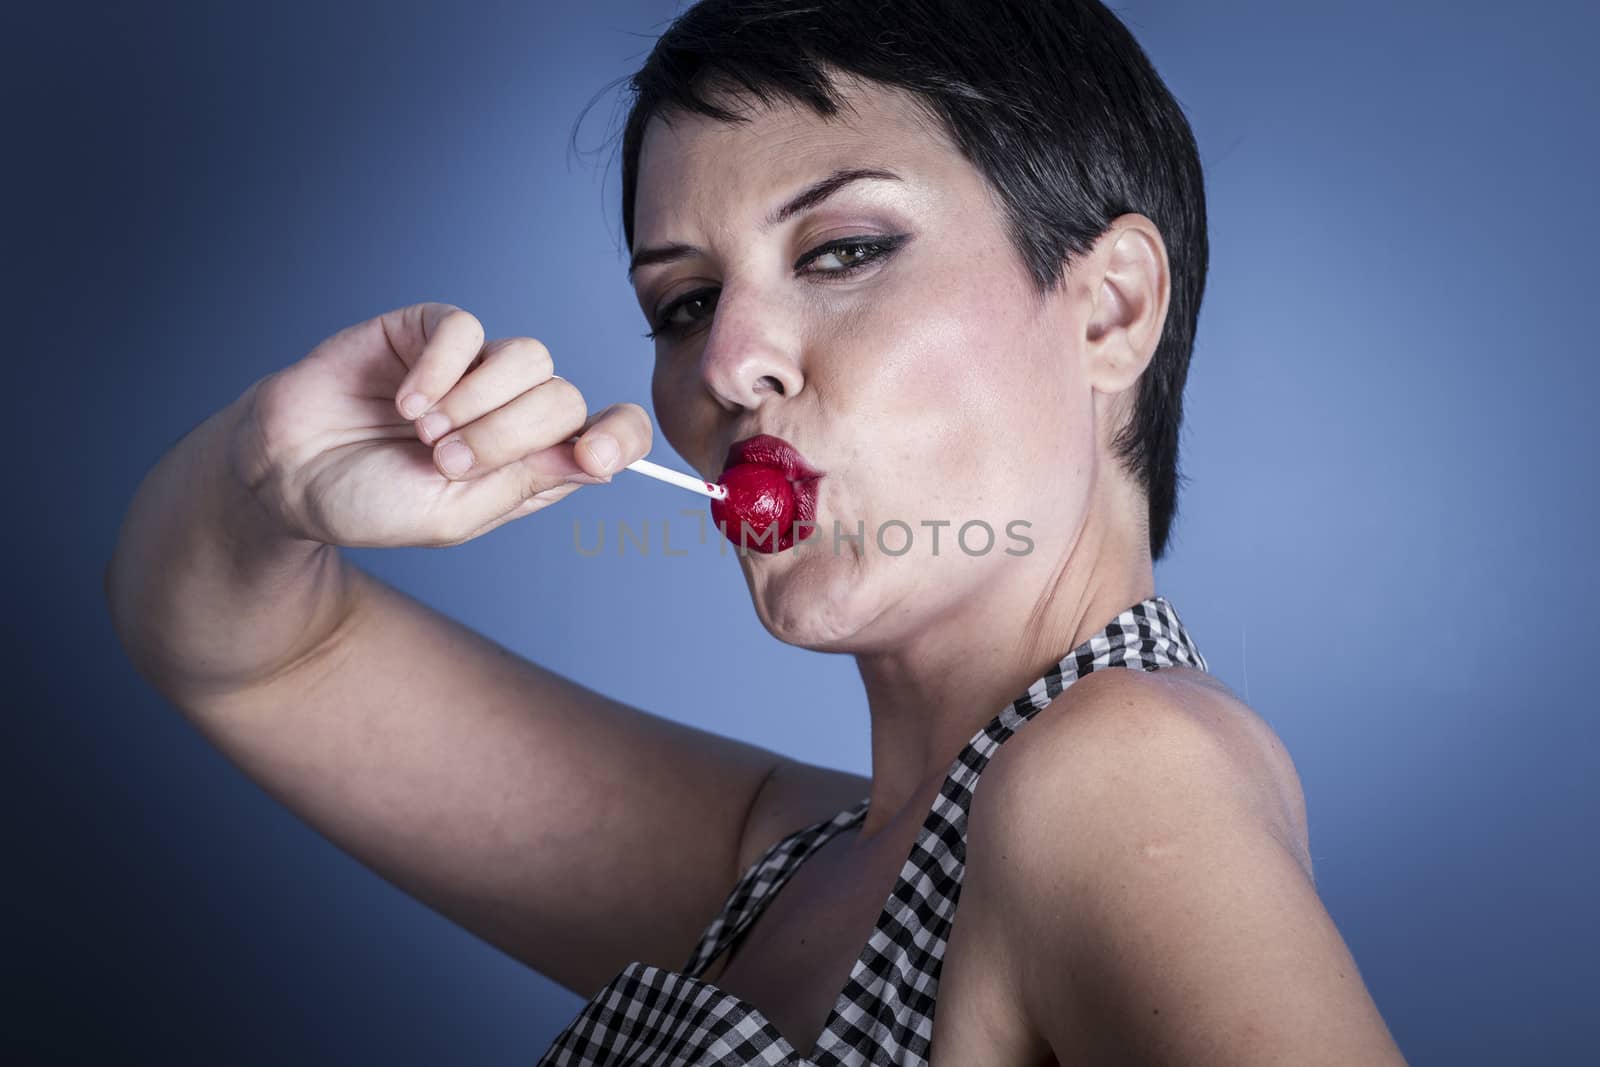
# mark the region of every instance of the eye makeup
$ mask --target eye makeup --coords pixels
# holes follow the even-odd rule
[[[888,258],[906,242],[908,234],[850,236],[833,240],[807,251],[795,262],[794,269],[798,275],[810,275],[823,280],[851,275],[874,262]],[[707,287],[688,292],[670,302],[657,313],[651,330],[642,335],[647,339],[673,339],[688,331],[700,319],[696,318],[684,323],[673,322],[672,318],[679,310],[699,302],[711,300],[713,306],[719,287]],[[806,271],[801,268],[826,255],[837,255],[843,253],[863,253],[860,257],[839,268]]]

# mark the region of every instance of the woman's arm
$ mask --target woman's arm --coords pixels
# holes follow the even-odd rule
[[[967,881],[1004,933],[1015,994],[1031,1029],[1062,1063],[1225,1065],[1405,1064],[1312,880],[1298,781],[1280,741],[1247,706],[1213,688],[1117,669],[1081,681],[1014,739],[1031,743],[997,755],[975,795]]]
[[[273,797],[374,873],[518,960],[586,998],[634,958],[678,968],[752,857],[743,837],[746,817],[779,759],[774,753],[615,702],[518,655],[347,563],[333,546],[294,539],[275,527],[226,462],[249,393],[190,432],[148,474],[131,503],[105,581],[114,628],[137,669],[208,741]]]

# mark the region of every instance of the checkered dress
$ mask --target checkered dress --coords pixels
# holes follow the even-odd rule
[[[941,965],[963,883],[968,808],[979,776],[1000,745],[1079,677],[1106,666],[1153,670],[1178,664],[1209,670],[1167,599],[1157,595],[1123,611],[1103,630],[1063,657],[972,738],[953,763],[870,936],[853,967],[809,1059],[802,1056],[754,1006],[696,977],[745,932],[801,864],[831,838],[857,825],[868,811],[868,799],[779,840],[744,874],[680,973],[633,961],[582,1009],[538,1063],[538,1067],[738,1067],[753,1064],[793,1067],[853,1067],[927,1064]]]

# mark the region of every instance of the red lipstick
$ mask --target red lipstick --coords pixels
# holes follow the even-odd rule
[[[763,433],[734,443],[728,451],[720,481],[728,489],[727,499],[711,501],[712,518],[730,541],[769,554],[791,548],[796,542],[794,522],[814,522],[817,484],[824,474],[811,467],[794,447],[779,437]],[[800,540],[812,535],[816,530],[808,525],[800,534]]]

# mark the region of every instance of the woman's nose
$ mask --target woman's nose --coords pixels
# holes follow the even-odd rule
[[[772,316],[761,316],[749,308],[741,309],[719,299],[715,321],[701,354],[701,375],[706,388],[725,410],[754,409],[776,397],[792,398],[804,387],[804,378],[780,327]]]

